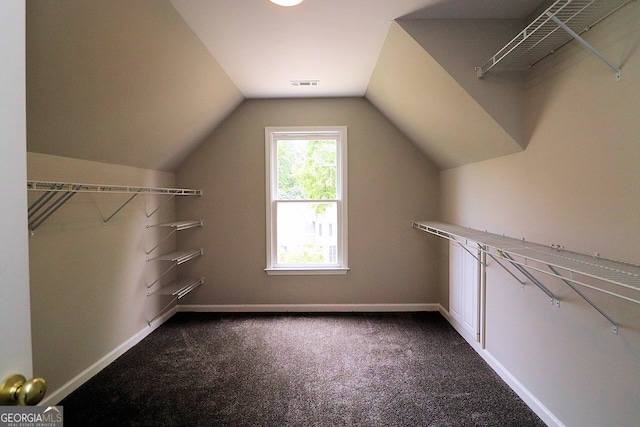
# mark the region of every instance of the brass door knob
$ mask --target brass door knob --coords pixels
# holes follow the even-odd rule
[[[44,379],[40,378],[33,378],[27,381],[23,375],[15,374],[4,379],[0,385],[0,405],[10,406],[11,405],[36,405],[43,399],[46,392],[46,383]]]

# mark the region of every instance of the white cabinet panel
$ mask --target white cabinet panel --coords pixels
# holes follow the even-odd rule
[[[480,287],[479,276],[480,269],[478,260],[458,244],[453,242],[450,244],[449,259],[449,313],[473,339],[479,341],[479,291]],[[467,246],[471,252],[474,252],[473,246]]]

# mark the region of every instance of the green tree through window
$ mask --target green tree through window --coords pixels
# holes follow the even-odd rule
[[[332,200],[337,198],[336,165],[336,140],[278,140],[277,145],[278,167],[278,193],[280,199],[291,200]],[[314,208],[319,215],[325,211],[327,205],[318,203]]]

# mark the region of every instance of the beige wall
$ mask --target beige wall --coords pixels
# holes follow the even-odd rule
[[[633,3],[587,34],[588,39],[615,63],[622,64],[623,78],[617,83],[613,71],[576,44],[528,76],[526,96],[527,131],[530,140],[526,152],[441,172],[442,220],[546,244],[560,244],[570,249],[636,263],[640,261],[640,123],[637,111],[640,88],[640,54],[637,49],[640,39],[640,4]],[[621,324],[620,335],[613,334],[607,321],[579,298],[564,284],[540,277],[561,299],[560,308],[553,308],[544,294],[528,283],[524,290],[494,263],[489,262],[487,285],[487,351],[501,363],[566,426],[637,425],[640,415],[640,306],[587,290],[587,294]]]
[[[426,36],[421,31],[422,20],[412,34],[396,22],[392,22],[365,94],[366,98],[403,132],[440,169],[451,168],[522,151],[523,147],[507,132],[514,128],[503,124],[490,115],[497,113],[496,109],[490,109],[477,102],[472,93],[460,82],[458,74],[450,72],[451,63],[432,55],[419,41]],[[493,98],[503,100],[512,107],[512,113],[518,114],[522,109],[511,100],[518,100],[518,92],[508,98],[501,95],[500,91],[483,91],[485,97],[489,92]],[[468,46],[456,37],[451,54],[466,56]],[[427,33],[428,38],[446,39],[443,34]],[[508,84],[513,88],[518,89],[517,85]]]
[[[522,73],[487,73],[482,79],[478,79],[475,67],[484,65],[488,59],[513,38],[524,26],[523,21],[512,19],[436,19],[410,20],[397,20],[398,24],[431,56],[436,60],[475,101],[522,147],[527,147],[524,132],[524,79]]]
[[[145,229],[146,225],[174,219],[175,206],[169,203],[150,219],[146,218],[145,212],[151,212],[166,196],[139,196],[123,209],[105,226],[102,222],[128,199],[129,195],[99,194],[77,194],[41,226],[29,240],[32,313],[32,329],[34,373],[47,379],[50,395],[138,333],[149,328],[147,322],[168,302],[160,297],[146,297],[147,285],[157,276],[161,267],[146,262],[145,250],[152,248],[160,237],[155,231]],[[174,187],[173,173],[160,172],[32,153],[28,153],[27,175],[29,179],[84,183]],[[40,193],[29,192],[29,201],[33,201]],[[171,245],[170,240],[161,250]]]
[[[136,167],[171,171],[242,101],[243,96],[214,58],[167,0],[28,0],[27,5],[27,77],[28,151]]]
[[[435,246],[410,226],[412,220],[437,215],[438,197],[438,177],[436,168],[364,98],[340,99],[256,100],[245,101],[181,167],[176,174],[178,186],[203,188],[204,196],[196,200],[178,201],[177,216],[182,219],[204,219],[204,229],[186,232],[179,236],[180,246],[204,247],[205,254],[203,258],[183,268],[182,272],[205,276],[207,283],[182,301],[192,305],[267,304],[342,304],[437,303]],[[350,272],[344,276],[267,276],[264,270],[266,266],[264,127],[269,126],[304,126],[344,125],[348,127],[349,243]]]

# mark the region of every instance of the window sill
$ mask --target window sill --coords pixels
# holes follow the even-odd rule
[[[266,268],[265,271],[268,275],[345,275],[349,270],[349,268]]]

